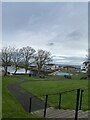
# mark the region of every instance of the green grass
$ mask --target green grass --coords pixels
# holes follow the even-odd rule
[[[60,81],[39,81],[27,83],[22,84],[21,86],[28,91],[39,97],[44,100],[44,96],[41,96],[47,94],[52,94],[67,91],[65,90],[70,90],[80,88],[84,89],[88,88],[88,81],[86,80],[62,80]],[[77,92],[70,92],[72,93],[63,94],[62,97],[62,105],[61,103],[62,108],[67,109],[75,109],[76,93]],[[58,107],[58,103],[59,95],[49,95],[49,104],[51,104],[53,106]],[[87,110],[88,108],[88,89],[86,92],[86,89],[83,95],[83,103],[82,108],[83,110]]]
[[[2,86],[3,84],[2,91],[2,114],[3,118],[33,118],[37,120],[35,117],[36,116],[33,116],[29,113],[25,112],[21,105],[14,96],[11,95],[7,88],[7,86],[13,83],[20,82],[20,80],[16,78],[12,77],[3,77],[2,80]]]
[[[48,76],[44,79],[37,77],[30,77],[27,75],[17,75],[18,77],[34,81],[35,82],[30,82],[22,84],[21,87],[22,87],[28,91],[33,93],[33,94],[38,96],[39,97],[44,100],[45,97],[41,95],[56,93],[61,92],[62,92],[66,90],[74,89],[78,88],[82,88],[83,89],[88,87],[88,81],[86,80],[76,80],[82,76],[82,75],[77,76],[73,76],[73,80],[62,80],[65,78],[62,76]],[[21,81],[17,78],[11,77],[4,77],[2,78],[2,82],[3,88],[0,83],[0,90],[2,87],[2,104],[3,110],[2,112],[3,118],[35,118],[37,120],[36,116],[32,116],[32,115],[24,111],[23,107],[21,105],[14,96],[11,95],[7,88],[8,85],[18,82],[20,82]],[[75,102],[76,98],[75,94],[77,93],[73,92],[72,93],[72,94],[67,93],[62,95],[62,102],[61,107],[65,109],[75,109]],[[59,95],[50,95],[48,99],[49,99],[49,104],[55,107],[58,107],[58,103]],[[82,106],[83,110],[87,110],[88,108],[88,91],[86,90],[83,95],[83,104]],[[41,81],[35,81],[33,80],[41,80]],[[50,80],[48,81],[42,81],[43,80]],[[0,81],[1,83],[1,78]]]
[[[0,77],[0,120],[2,117],[2,77]]]
[[[29,75],[14,75],[16,76],[24,79],[31,80],[50,80],[48,81],[56,80],[54,81],[58,80],[62,80],[65,79],[64,76],[54,75],[49,75],[44,77],[46,78],[41,78],[38,76],[29,77]],[[71,72],[69,71],[70,74],[74,74],[71,76],[73,80],[78,80],[76,79],[80,80],[80,78],[85,77],[86,77],[86,74],[84,73],[77,73],[74,71]],[[63,72],[62,70],[61,72]],[[65,70],[64,72],[66,72]]]

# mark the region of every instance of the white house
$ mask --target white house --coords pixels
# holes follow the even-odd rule
[[[50,64],[46,64],[44,67],[45,69],[50,70],[56,70],[61,68],[57,65],[52,63],[48,63]]]
[[[82,63],[81,68],[81,72],[86,73],[88,70],[88,66],[90,62],[88,61],[86,61]]]

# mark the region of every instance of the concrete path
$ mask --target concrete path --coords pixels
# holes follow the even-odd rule
[[[59,109],[61,110],[57,109],[53,108],[54,107],[49,107],[48,109],[47,107],[46,118],[66,118],[64,119],[69,118],[70,118],[70,120],[72,119],[71,118],[74,120],[75,116],[75,110],[67,110]],[[88,111],[83,112],[82,110],[79,110],[78,114],[78,118],[81,118],[79,119],[83,118],[82,119],[85,118],[85,120],[88,120]],[[40,110],[32,112],[33,115],[36,115],[40,117],[43,117],[43,114],[44,110]]]

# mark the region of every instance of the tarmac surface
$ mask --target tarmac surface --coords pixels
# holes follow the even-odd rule
[[[43,101],[36,96],[35,97],[32,93],[28,92],[24,89],[19,86],[23,83],[30,82],[30,80],[21,79],[20,78],[21,82],[12,84],[8,86],[8,88],[10,92],[12,95],[13,97],[14,95],[23,107],[25,111],[29,112],[30,102],[30,96],[32,98],[31,105],[31,110],[32,112],[40,109],[44,109],[45,104],[44,101]]]

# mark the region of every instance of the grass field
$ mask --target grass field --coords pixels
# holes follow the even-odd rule
[[[41,95],[56,93],[63,92],[63,91],[72,89],[81,88],[83,89],[88,88],[88,81],[86,80],[76,80],[78,79],[76,75],[72,80],[64,80],[63,77],[59,76],[47,76],[45,79],[37,77],[29,77],[28,75],[24,76],[25,75],[19,75],[18,77],[34,81],[35,82],[30,82],[22,84],[21,87],[22,87],[28,91],[33,93],[33,94],[38,96],[40,98],[44,100],[45,97]],[[11,77],[3,77],[2,80],[2,108],[3,106],[2,112],[3,118],[35,118],[35,120],[37,120],[37,118],[26,112],[24,110],[21,105],[14,96],[11,95],[7,88],[7,86],[13,83],[19,82],[21,81],[17,78]],[[75,102],[74,102],[76,99],[76,92],[72,92],[72,94],[67,93],[62,95],[62,102],[61,107],[65,109],[74,109],[75,107]],[[49,104],[53,106],[58,107],[58,103],[59,95],[50,95],[48,101],[49,99]],[[87,110],[88,108],[88,90],[85,90],[84,94],[83,95],[83,107],[82,105],[83,110]],[[33,80],[41,80],[41,81],[35,81]],[[47,81],[42,81],[43,80],[49,80]],[[80,77],[83,75],[78,76]]]
[[[2,80],[2,86],[3,84],[2,91],[2,114],[3,118],[33,118],[36,120],[38,120],[34,118],[36,117],[34,116],[33,116],[29,113],[25,112],[20,103],[19,104],[15,97],[13,97],[10,93],[7,88],[8,85],[14,83],[19,82],[19,79],[11,77],[3,77]]]
[[[2,117],[2,77],[0,77],[0,120]]]
[[[41,78],[38,76],[29,77],[29,75],[25,75],[21,74],[23,75],[14,75],[16,76],[24,79],[31,80],[50,80],[48,81],[53,80],[61,80],[65,79],[64,76],[54,75],[49,75],[44,77],[46,78]],[[85,77],[87,75],[83,73],[82,73],[68,72],[72,74],[73,74],[72,79],[75,80],[80,80],[81,77]],[[65,70],[64,72],[66,72]],[[62,70],[62,72],[63,72],[63,71]]]
[[[88,88],[88,81],[86,80],[61,80],[55,81],[55,77],[53,81],[38,81],[27,83],[22,84],[21,86],[28,91],[39,97],[44,100],[44,96],[41,96],[47,94],[52,94],[62,92],[69,90],[81,88],[81,89],[85,89]],[[62,95],[62,105],[61,103],[62,108],[67,109],[75,109],[76,93],[76,91],[72,91],[74,92],[69,93],[71,92]],[[51,104],[53,106],[58,107],[59,94],[55,95],[49,95],[49,104]],[[83,110],[87,110],[88,108],[88,90],[85,90],[83,96],[83,101],[82,108]]]

